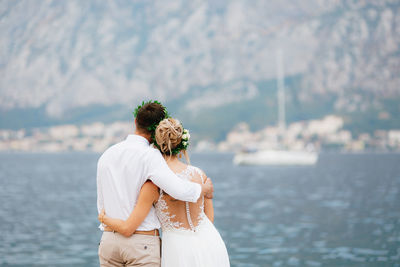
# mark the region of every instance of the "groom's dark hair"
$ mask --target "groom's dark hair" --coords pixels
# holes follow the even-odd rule
[[[161,104],[155,103],[148,103],[144,105],[138,110],[138,112],[136,118],[136,125],[139,131],[151,134],[151,131],[148,130],[148,127],[152,126],[153,124],[157,124],[162,120],[165,118],[165,109]]]

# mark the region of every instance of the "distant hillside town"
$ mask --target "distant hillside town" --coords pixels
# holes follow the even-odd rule
[[[256,132],[251,132],[247,124],[243,123],[239,124],[235,129],[228,134],[226,140],[218,144],[218,150],[223,151],[237,151],[238,149],[250,151],[260,149],[281,149],[283,148],[293,150],[336,151],[366,151],[370,150],[377,151],[400,151],[400,129],[392,130],[376,130],[373,135],[366,133],[362,133],[355,138],[350,131],[344,129],[344,119],[338,116],[330,115],[318,120],[300,121],[289,124],[286,130],[282,131],[279,127],[268,127]]]
[[[376,130],[373,134],[363,133],[354,138],[351,132],[343,128],[345,120],[338,116],[330,115],[318,120],[300,121],[289,124],[284,131],[276,126],[269,126],[259,131],[252,132],[248,124],[244,122],[240,123],[231,131],[227,135],[224,141],[217,143],[207,140],[197,140],[194,132],[191,150],[198,151],[217,151],[226,152],[253,151],[259,149],[280,149],[326,151],[352,151],[356,152],[369,151],[400,151],[400,129],[386,130]],[[118,122],[107,124],[98,122],[85,125],[62,125],[43,128],[12,130],[0,129],[0,151],[50,152],[83,151],[102,152],[112,145],[123,140],[126,136],[134,131],[133,124],[129,122]]]

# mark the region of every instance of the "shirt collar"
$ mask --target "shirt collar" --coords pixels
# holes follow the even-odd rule
[[[135,134],[132,134],[127,136],[126,141],[131,142],[136,142],[144,144],[149,145],[149,141],[145,138],[139,135]]]

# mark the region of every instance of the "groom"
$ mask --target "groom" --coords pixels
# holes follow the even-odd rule
[[[183,180],[176,176],[169,168],[161,154],[158,150],[150,146],[153,132],[160,121],[168,116],[164,107],[158,101],[145,103],[137,109],[135,122],[136,128],[135,133],[129,136],[123,141],[107,149],[99,159],[97,169],[97,205],[99,214],[103,208],[108,216],[126,220],[132,211],[138,198],[140,190],[145,181],[149,180],[173,197],[183,201],[196,202],[199,197],[203,195],[212,199],[213,187],[211,180],[207,179],[206,183],[202,185]],[[160,225],[153,206],[149,213],[142,223],[131,237],[127,238],[115,232],[110,231],[106,226],[101,224],[99,228],[104,231],[100,242],[99,253],[100,266],[160,266],[160,244],[159,231]]]

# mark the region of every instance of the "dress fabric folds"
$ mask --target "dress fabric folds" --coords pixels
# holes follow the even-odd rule
[[[161,223],[162,231],[162,244],[161,267],[230,267],[229,258],[225,244],[216,228],[206,215],[204,211],[204,197],[200,198],[197,203],[193,203],[178,201],[172,198],[161,190],[159,199],[155,206],[156,213]],[[185,170],[177,174],[180,178],[189,180],[198,179],[198,181],[204,183],[204,175],[200,169],[189,165]]]

